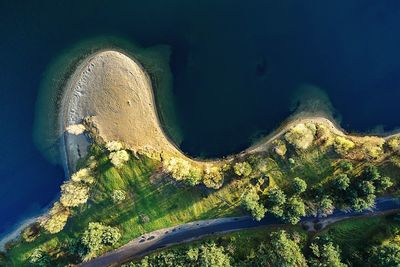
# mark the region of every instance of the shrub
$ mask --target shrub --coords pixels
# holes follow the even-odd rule
[[[400,143],[400,137],[392,137],[394,138],[390,138],[386,143],[389,149],[393,151],[397,151],[399,149]]]
[[[50,210],[46,218],[41,222],[41,226],[50,233],[52,234],[60,232],[64,227],[70,215],[70,212],[68,208],[64,207],[61,203],[57,202],[56,202]]]
[[[337,152],[341,154],[345,154],[351,149],[355,147],[355,143],[350,140],[342,136],[338,136],[335,138],[334,147],[336,151]]]
[[[393,183],[390,177],[384,176],[386,177],[381,177],[377,182],[377,183],[376,187],[378,192],[383,192],[389,188],[393,185]]]
[[[126,198],[126,192],[123,190],[114,190],[112,193],[111,197],[114,203],[119,203],[125,200]]]
[[[129,155],[127,151],[123,150],[118,150],[120,151],[112,152],[109,154],[109,158],[111,162],[116,168],[120,168],[125,163],[129,160]]]
[[[288,131],[284,136],[287,142],[293,145],[295,148],[304,150],[311,146],[311,145],[314,140],[314,136],[316,132],[316,129],[314,124],[307,124],[299,123]]]
[[[47,252],[40,248],[35,248],[29,258],[29,262],[35,266],[49,266],[50,262],[50,258]]]
[[[273,145],[273,151],[277,154],[282,157],[284,157],[287,152],[287,148],[285,144],[282,140],[276,140],[272,143]]]
[[[294,191],[296,194],[300,194],[306,191],[307,187],[307,183],[302,179],[298,177],[295,177],[293,181],[293,187]]]
[[[241,203],[243,207],[247,210],[251,212],[251,214],[255,220],[260,221],[264,216],[266,211],[265,207],[261,204],[259,203],[259,199],[260,199],[255,189],[251,188],[244,194],[241,200]]]
[[[284,220],[292,224],[296,224],[300,221],[300,217],[305,216],[305,205],[303,201],[300,198],[296,197],[291,197],[287,202],[285,206],[284,213]]]
[[[24,229],[21,234],[22,238],[27,242],[31,242],[33,241],[38,237],[39,233],[39,224],[37,223],[33,223]]]
[[[68,207],[76,207],[87,202],[89,195],[89,188],[83,184],[72,181],[66,181],[61,187],[61,194],[60,201],[63,206]]]
[[[123,149],[123,146],[121,142],[117,141],[110,141],[106,143],[106,149],[111,152],[115,152]]]
[[[96,222],[90,222],[88,227],[83,234],[81,240],[82,244],[86,247],[87,252],[83,260],[88,260],[96,256],[99,251],[105,246],[110,246],[115,245],[118,241],[120,239],[121,235],[118,229],[113,227],[103,225],[102,223]]]
[[[283,216],[284,206],[286,203],[286,196],[282,190],[277,187],[274,187],[268,191],[268,193],[266,197],[266,204],[268,211],[272,214],[277,217],[281,217]]]
[[[332,214],[335,208],[333,202],[329,197],[325,196],[326,197],[323,197],[319,204],[319,210],[318,210],[320,215],[325,216]]]
[[[88,168],[83,168],[73,174],[71,177],[71,180],[75,182],[81,182],[89,184],[92,184],[94,181],[94,177],[93,177],[90,169]]]
[[[241,176],[248,176],[252,172],[252,168],[250,164],[247,162],[239,162],[235,164],[233,168],[236,175]]]
[[[344,171],[351,171],[353,168],[353,166],[351,162],[347,161],[342,161],[339,163],[339,167]]]
[[[171,175],[175,179],[179,181],[184,179],[188,184],[193,186],[198,184],[202,181],[203,175],[203,170],[188,160],[176,157],[172,157],[164,159],[163,164],[164,171]]]
[[[209,167],[208,165],[204,171],[204,178],[203,183],[209,188],[218,189],[222,186],[223,182],[223,175],[220,168],[215,166],[213,167]]]

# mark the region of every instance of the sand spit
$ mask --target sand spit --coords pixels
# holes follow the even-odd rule
[[[164,153],[183,158],[199,164],[210,163],[217,163],[218,160],[201,161],[189,158],[181,152],[163,131],[157,113],[153,91],[150,79],[141,65],[133,59],[120,52],[107,50],[96,53],[84,61],[76,70],[70,79],[65,90],[60,115],[60,128],[64,129],[65,145],[64,150],[69,168],[72,172],[77,161],[86,154],[86,149],[89,143],[83,134],[79,135],[68,133],[66,129],[78,124],[85,118],[90,116],[99,136],[106,142],[116,140],[123,142],[129,149],[135,152],[142,152],[155,153],[159,156]],[[341,136],[350,136],[342,129],[331,120],[319,114],[300,113],[289,119],[279,128],[255,144],[238,155],[267,151],[273,141],[279,138],[291,128],[300,123],[323,124],[335,134]],[[351,136],[354,139],[363,137]],[[232,159],[234,155],[224,159]]]
[[[132,59],[117,51],[102,51],[91,56],[80,65],[72,76],[66,88],[62,103],[60,122],[60,127],[65,130],[73,125],[81,123],[83,119],[90,116],[100,137],[106,142],[116,140],[122,141],[132,151],[161,151],[177,155],[182,154],[169,140],[161,128],[157,115],[150,79],[142,67]],[[64,131],[65,141],[65,149],[67,155],[69,169],[72,171],[78,159],[84,156],[88,143],[83,135],[74,135]]]

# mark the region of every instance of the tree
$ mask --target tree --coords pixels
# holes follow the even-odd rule
[[[347,265],[342,262],[340,249],[336,246],[334,246],[332,242],[322,242],[318,237],[316,241],[310,245],[311,256],[308,261],[310,267],[326,267],[330,266],[335,267],[346,267]]]
[[[375,192],[375,188],[374,184],[370,181],[361,181],[358,185],[358,187],[360,195],[364,196],[368,196],[368,195],[376,193]]]
[[[251,212],[251,214],[255,220],[259,221],[264,217],[266,210],[264,206],[258,202],[260,198],[259,197],[255,189],[253,188],[252,188],[246,192],[243,196],[241,202],[243,207],[247,210]]]
[[[37,266],[49,266],[50,262],[50,257],[47,252],[40,248],[35,248],[29,258],[29,261],[32,265]]]
[[[294,146],[295,148],[300,150],[304,150],[310,147],[312,144],[314,140],[314,136],[316,132],[316,129],[315,124],[307,124],[299,123],[290,129],[284,136],[285,140],[290,144]]]
[[[214,167],[207,167],[204,171],[204,178],[203,183],[209,188],[218,189],[222,186],[223,182],[223,175],[220,168],[216,166],[212,166]]]
[[[202,180],[203,176],[203,170],[199,167],[191,162],[191,161],[176,157],[168,157],[163,160],[163,164],[164,170],[168,173],[175,179],[179,181],[183,180],[191,185],[197,185]]]
[[[340,154],[345,154],[350,150],[355,147],[355,143],[350,140],[342,136],[337,136],[335,139],[334,146],[335,150]]]
[[[360,212],[373,207],[375,203],[375,195],[371,194],[364,197],[357,197],[352,200],[352,205],[353,209],[357,212]]]
[[[202,174],[199,169],[194,168],[189,170],[189,175],[185,180],[185,182],[191,186],[193,186],[197,185],[201,182],[202,178]]]
[[[235,164],[233,168],[236,175],[240,176],[244,176],[244,177],[248,176],[252,172],[252,168],[250,164],[247,162],[239,162]]]
[[[347,161],[341,161],[339,165],[340,168],[344,171],[351,171],[353,168],[353,166],[351,162]]]
[[[60,232],[64,227],[70,215],[70,212],[68,208],[64,207],[61,203],[57,202],[55,202],[53,206],[50,210],[47,216],[40,223],[42,227],[50,233],[52,234]]]
[[[75,182],[80,182],[88,184],[92,184],[94,182],[94,178],[90,169],[88,168],[83,168],[71,175],[71,180]]]
[[[224,248],[216,245],[215,243],[207,243],[209,244],[204,244],[200,246],[199,251],[198,262],[200,267],[230,267],[231,265],[231,261],[230,257],[226,254]]]
[[[277,187],[274,187],[268,191],[268,193],[266,197],[266,206],[268,211],[272,214],[277,217],[282,217],[283,213],[283,209],[286,202],[286,196],[282,190]]]
[[[113,152],[118,151],[123,149],[123,146],[121,142],[117,141],[110,141],[105,144],[107,145],[105,145],[108,151]]]
[[[83,234],[81,240],[82,243],[86,249],[86,255],[84,256],[84,260],[87,260],[97,256],[98,251],[99,251],[105,246],[111,246],[115,244],[120,239],[121,235],[118,229],[108,226],[102,224],[97,222],[90,222],[88,227]]]
[[[118,168],[122,167],[124,163],[126,163],[129,159],[129,155],[127,151],[123,150],[118,150],[120,151],[112,152],[109,154],[109,158],[112,164],[117,168]]]
[[[389,243],[387,244],[375,247],[372,250],[372,254],[370,258],[371,263],[372,263],[377,266],[381,267],[392,266],[400,266],[400,248],[399,244],[395,243]]]
[[[377,180],[376,184],[376,188],[378,192],[383,192],[385,191],[393,185],[393,183],[390,177],[385,176],[383,177],[382,177],[378,180]]]
[[[326,196],[324,197],[323,197],[319,204],[319,214],[323,216],[328,216],[326,215],[332,214],[335,208],[334,204],[332,200],[332,199],[327,196]]]
[[[364,172],[363,172],[365,179],[372,181],[378,180],[380,178],[380,174],[378,169],[377,167],[373,165],[369,165],[369,166],[365,168]]]
[[[307,183],[302,179],[298,177],[295,177],[293,181],[293,187],[294,191],[296,194],[300,194],[306,191],[307,187]]]
[[[89,188],[83,184],[82,183],[78,183],[71,180],[66,182],[61,186],[61,194],[60,201],[63,206],[68,207],[76,207],[87,202],[89,195]]]
[[[297,267],[307,266],[306,261],[297,242],[290,239],[285,231],[278,231],[280,232],[275,232],[270,235],[271,239],[270,244],[262,244],[259,249],[258,253],[258,257],[256,258],[257,266],[268,266]]]
[[[287,202],[285,207],[284,214],[284,220],[292,224],[296,224],[300,221],[300,217],[305,216],[305,205],[303,201],[300,198],[296,197],[291,197]]]
[[[335,189],[340,191],[344,191],[348,189],[350,185],[350,180],[347,174],[340,174],[336,176],[334,181],[333,184]]]

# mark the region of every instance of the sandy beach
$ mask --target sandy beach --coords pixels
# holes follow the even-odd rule
[[[118,51],[102,51],[90,56],[79,65],[66,86],[62,102],[60,117],[60,128],[63,133],[65,142],[62,146],[62,152],[65,156],[68,168],[74,171],[74,166],[79,158],[84,157],[86,149],[89,144],[84,135],[75,135],[65,132],[66,127],[76,124],[81,123],[84,118],[91,116],[100,137],[106,142],[115,140],[122,141],[131,151],[174,155],[199,164],[206,163],[216,163],[221,159],[200,160],[188,157],[168,138],[160,123],[155,102],[153,89],[149,78],[146,72],[138,62]],[[291,128],[300,123],[311,123],[324,125],[333,133],[340,136],[347,136],[352,139],[364,138],[362,136],[350,135],[326,114],[314,114],[303,112],[292,116],[270,134],[238,155],[267,151],[273,141],[279,138]],[[229,160],[235,157],[235,155],[227,155],[224,159]],[[388,135],[384,138],[389,138],[399,133]]]

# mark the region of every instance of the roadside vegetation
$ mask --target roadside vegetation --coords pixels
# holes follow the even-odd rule
[[[303,266],[318,267],[328,266],[337,267],[355,266],[364,267],[394,267],[400,265],[400,224],[399,215],[393,215],[355,219],[340,222],[319,233],[308,233],[297,226],[277,227],[266,227],[213,237],[187,245],[176,246],[147,256],[141,259],[124,265],[126,267],[133,267],[156,266],[162,267],[183,266],[213,266],[218,267],[241,266],[278,266],[299,267]]]
[[[147,153],[134,153],[126,149],[122,142],[114,141],[105,143],[92,136],[94,142],[86,159],[79,163],[78,170],[61,187],[61,196],[48,213],[36,223],[26,228],[18,239],[8,244],[4,261],[13,266],[63,266],[88,260],[120,246],[143,233],[192,221],[249,214],[259,221],[266,216],[275,216],[290,225],[296,225],[304,215],[327,216],[336,209],[361,211],[373,207],[376,196],[388,194],[399,195],[400,139],[395,136],[387,140],[377,137],[355,137],[342,135],[322,124],[302,123],[291,128],[271,143],[265,151],[254,153],[245,153],[218,161],[197,161],[174,155]],[[162,266],[228,266],[240,261],[243,266],[270,266],[266,263],[274,259],[274,266],[345,266],[341,265],[317,265],[319,261],[334,260],[340,264],[338,243],[333,237],[310,240],[303,231],[273,232],[247,251],[237,255],[248,255],[237,260],[236,252],[241,250],[235,240],[233,246],[238,247],[233,255],[228,246],[222,246],[217,242],[205,243],[195,248],[178,252],[179,264]],[[144,259],[149,261],[150,266],[158,265],[150,262],[154,260],[151,256]],[[291,263],[282,263],[283,257]],[[389,253],[394,248],[388,246]],[[289,251],[279,251],[283,247]]]

